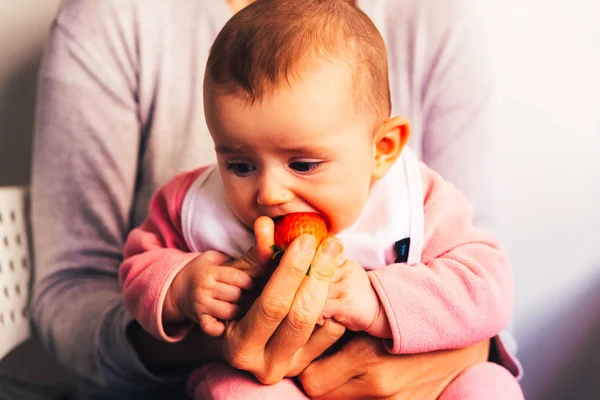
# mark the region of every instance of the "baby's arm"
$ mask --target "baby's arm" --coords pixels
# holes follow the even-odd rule
[[[162,321],[162,311],[167,289],[179,271],[200,254],[190,252],[182,234],[180,212],[185,194],[193,182],[202,171],[180,174],[164,186],[153,196],[149,206],[149,214],[145,222],[139,227],[131,231],[124,246],[124,259],[119,270],[119,281],[123,291],[126,307],[146,331],[157,337],[167,341],[177,341],[185,335],[186,329],[179,329],[166,333]]]
[[[146,331],[163,340],[173,342],[181,339],[186,334],[190,319],[203,324],[208,334],[219,335],[219,324],[213,317],[221,318],[234,315],[238,307],[224,302],[237,300],[235,289],[228,291],[230,282],[245,288],[251,284],[251,279],[243,272],[219,265],[229,259],[217,252],[198,253],[189,251],[181,229],[181,209],[186,192],[203,170],[197,170],[179,175],[159,190],[151,200],[148,217],[144,223],[129,234],[124,249],[124,259],[119,272],[119,279],[127,308]],[[173,290],[174,281],[186,281]],[[201,319],[199,314],[205,314]]]
[[[488,232],[474,228],[472,224],[472,210],[467,200],[456,188],[422,163],[421,170],[424,193],[424,212],[425,222],[421,263],[417,265],[393,264],[381,269],[368,272],[370,279],[381,300],[391,328],[393,342],[389,348],[392,353],[417,353],[445,349],[464,347],[495,336],[508,324],[513,302],[513,280],[508,261],[498,241]]]

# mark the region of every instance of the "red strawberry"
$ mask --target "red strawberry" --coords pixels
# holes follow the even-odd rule
[[[310,234],[314,236],[318,244],[325,239],[328,233],[327,228],[327,224],[324,218],[319,214],[307,212],[302,212],[298,213],[290,213],[277,220],[275,224],[274,235],[274,242],[279,250],[285,250],[294,239],[302,234]]]

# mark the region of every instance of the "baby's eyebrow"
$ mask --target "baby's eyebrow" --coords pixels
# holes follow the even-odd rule
[[[229,154],[241,151],[243,146],[239,145],[220,145],[215,147],[215,151],[218,153],[225,154]]]
[[[308,146],[298,146],[282,147],[278,148],[283,152],[297,154],[308,154],[323,153],[327,150],[326,149],[322,147],[316,146],[306,145]]]
[[[277,149],[282,152],[292,154],[322,154],[327,152],[327,149],[322,147],[310,145],[305,145],[301,146],[279,146]],[[228,154],[239,153],[243,151],[245,146],[238,144],[230,144],[226,145],[220,145],[215,147],[215,151],[220,154]]]

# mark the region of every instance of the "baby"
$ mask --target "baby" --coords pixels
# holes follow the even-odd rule
[[[238,317],[240,297],[252,284],[251,276],[229,267],[195,269],[194,260],[202,251],[215,250],[237,259],[255,242],[251,229],[258,217],[276,218],[294,212],[313,212],[325,217],[330,235],[336,235],[344,245],[343,257],[331,282],[323,317],[334,319],[354,331],[363,331],[386,340],[387,350],[397,355],[463,347],[494,337],[509,323],[513,292],[511,270],[499,244],[493,236],[472,226],[472,213],[468,202],[455,188],[422,163],[406,145],[410,129],[404,117],[391,117],[386,47],[374,24],[357,8],[343,0],[259,0],[236,14],[219,33],[209,55],[204,83],[205,116],[217,153],[218,163],[178,175],[153,197],[148,220],[128,236],[120,277],[127,306],[145,330],[166,341],[182,340],[192,320],[209,335],[222,335],[227,321]],[[509,371],[498,364],[480,363],[461,373],[439,398],[487,398],[502,392],[504,399],[523,398],[518,384]],[[307,398],[295,384],[264,386],[230,367],[226,381],[196,383],[212,389],[212,397],[217,398],[220,384],[226,384],[239,398]],[[202,287],[192,299],[183,287]],[[500,354],[509,363],[515,362],[506,354]]]

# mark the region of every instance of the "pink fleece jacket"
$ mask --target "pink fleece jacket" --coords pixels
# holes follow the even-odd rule
[[[465,197],[451,184],[444,180],[435,172],[421,163],[420,169],[423,188],[424,210],[424,228],[423,247],[420,265],[393,264],[386,267],[368,272],[387,314],[393,335],[388,347],[389,351],[395,354],[425,352],[466,346],[495,336],[508,324],[512,307],[513,289],[511,269],[499,243],[490,233],[473,227],[471,207]],[[184,199],[189,187],[206,168],[202,168],[177,176],[157,192],[151,201],[148,219],[141,226],[130,233],[124,249],[124,259],[119,276],[128,309],[148,332],[166,341],[180,341],[187,332],[181,327],[164,327],[162,323],[162,309],[168,288],[179,271],[200,253],[190,253],[182,232],[181,212]]]

